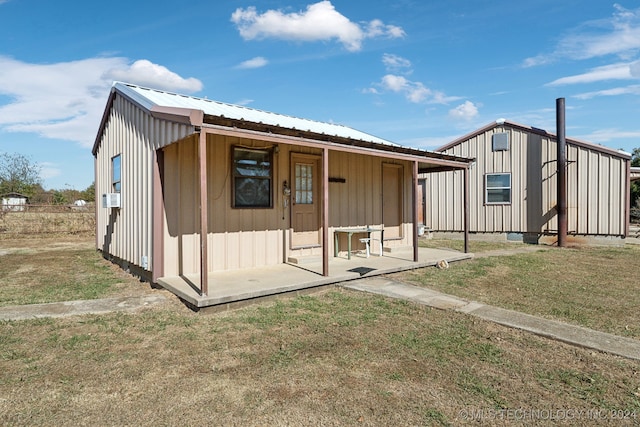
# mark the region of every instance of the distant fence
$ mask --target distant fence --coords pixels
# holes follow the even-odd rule
[[[9,238],[30,235],[46,235],[67,234],[78,235],[91,234],[95,232],[95,208],[93,203],[84,206],[68,205],[19,205],[19,209],[10,209],[10,206],[4,206],[0,213],[0,236]]]

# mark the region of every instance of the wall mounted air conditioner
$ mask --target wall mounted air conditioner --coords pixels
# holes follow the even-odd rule
[[[119,193],[107,193],[102,195],[102,202],[103,208],[120,208],[121,206],[121,194]]]

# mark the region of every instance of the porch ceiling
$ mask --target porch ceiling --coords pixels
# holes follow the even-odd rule
[[[385,145],[339,137],[331,137],[327,135],[270,126],[264,126],[261,130],[253,129],[251,125],[245,122],[237,123],[237,127],[231,126],[232,119],[224,125],[218,124],[203,124],[202,131],[207,133],[259,140],[277,144],[285,144],[312,147],[320,149],[328,149],[334,151],[350,152],[373,156],[397,159],[419,163],[419,169],[424,170],[433,167],[442,167],[448,170],[465,168],[475,159],[471,159],[394,145]]]
[[[246,130],[260,133],[271,134],[300,138],[322,142],[326,142],[348,146],[371,149],[393,153],[398,153],[425,158],[453,161],[457,162],[468,163],[473,160],[448,154],[422,150],[391,143],[381,143],[358,139],[345,137],[337,135],[323,134],[311,131],[253,122],[205,114],[203,123],[211,125]]]

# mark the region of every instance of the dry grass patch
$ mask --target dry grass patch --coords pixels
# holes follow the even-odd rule
[[[637,308],[640,304],[638,261],[640,257],[640,247],[629,245],[622,247],[548,248],[544,251],[500,257],[480,258],[452,264],[449,270],[423,269],[397,276],[406,281],[465,298],[546,317],[566,321],[599,330],[629,337],[640,338],[640,327]]]
[[[46,207],[36,208],[30,208],[30,211],[22,212],[4,212],[0,211],[0,238],[17,238],[28,236],[47,234],[59,234],[82,235],[87,236],[93,233],[95,229],[95,212],[92,210],[75,210],[69,207],[51,206]]]
[[[514,250],[524,249],[528,250],[532,248],[532,245],[521,243],[523,242],[501,241],[486,241],[469,239],[469,251],[473,253],[478,253],[496,250]],[[419,239],[419,246],[423,247],[441,249],[452,249],[463,252],[464,248],[464,241],[459,239]]]
[[[148,291],[148,285],[140,285],[135,279],[104,259],[95,249],[92,238],[69,237],[10,240],[0,240],[0,306],[16,305],[99,298]]]
[[[214,315],[196,315],[177,303],[134,314],[115,313],[110,315],[0,323],[0,425],[194,425],[213,420],[219,425],[462,425],[461,411],[473,409],[528,408],[619,409],[640,415],[640,365],[634,362],[570,346],[453,313],[365,294],[338,290]],[[502,423],[489,419],[483,424]]]

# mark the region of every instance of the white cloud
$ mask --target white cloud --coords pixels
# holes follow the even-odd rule
[[[623,80],[637,78],[640,76],[634,76],[634,72],[638,73],[638,62],[632,63],[620,63],[597,67],[582,74],[560,78],[553,81],[547,84],[549,86],[557,86],[573,84],[590,83],[607,80]]]
[[[426,87],[423,83],[410,80],[403,76],[392,74],[388,74],[382,77],[381,81],[372,87],[362,91],[366,93],[381,94],[379,88],[383,91],[388,91],[403,94],[407,100],[413,103],[445,104],[460,99],[459,97],[447,96],[442,92],[438,91],[434,91]]]
[[[590,21],[570,30],[558,43],[553,52],[525,59],[523,63],[525,67],[540,65],[555,61],[560,58],[568,58],[576,60],[581,60],[611,55],[615,55],[621,58],[628,59],[636,55],[640,47],[640,9],[628,10],[617,4],[614,4],[614,11],[611,17],[605,19]]]
[[[44,180],[59,176],[62,174],[62,170],[55,164],[50,162],[41,162],[37,165],[40,167],[40,174],[41,178],[46,179]]]
[[[559,46],[559,50],[572,58],[585,59],[614,54],[624,57],[640,48],[640,9],[628,10],[615,3],[615,11],[612,18],[589,22],[584,25],[586,31],[582,31],[582,28],[565,38]]]
[[[640,85],[630,85],[630,86],[614,88],[584,93],[572,96],[575,98],[584,100],[591,99],[596,97],[609,96],[632,95],[640,95]]]
[[[596,143],[603,143],[617,140],[622,139],[636,139],[636,140],[640,138],[640,131],[621,131],[612,127],[611,129],[602,129],[598,130],[586,135],[577,136],[578,139],[580,139]]]
[[[524,60],[522,66],[525,68],[533,67],[537,66],[544,65],[553,61],[551,57],[547,55],[538,55],[538,56],[527,58]]]
[[[185,79],[165,67],[151,62],[147,60],[138,60],[129,66],[117,66],[105,72],[102,77],[103,79],[110,80],[122,81],[163,90],[191,93],[196,92],[202,89],[202,84],[198,79],[192,78]]]
[[[164,67],[145,60],[139,60],[130,65],[126,58],[115,57],[105,58],[92,58],[75,61],[50,64],[32,64],[0,56],[0,93],[12,100],[0,106],[0,128],[12,132],[32,132],[47,138],[75,141],[86,147],[92,146],[113,79],[123,80],[128,82],[166,90],[175,90],[190,92],[199,90],[203,85],[196,79],[184,79]]]
[[[365,32],[365,37],[368,38],[384,37],[395,38],[401,38],[406,35],[403,29],[397,26],[384,24],[381,20],[375,19],[367,24]]]
[[[406,76],[412,74],[411,62],[407,59],[397,55],[385,53],[382,57],[382,62],[389,73],[381,78],[380,82],[376,83],[371,87],[363,90],[363,93],[367,93],[379,95],[386,91],[403,94],[407,100],[413,103],[446,104],[461,99],[460,97],[447,96],[442,92],[429,89],[422,82],[409,80]]]
[[[244,61],[237,66],[237,68],[243,69],[247,69],[260,68],[265,66],[269,63],[268,62],[264,57],[257,57]]]
[[[460,119],[468,121],[474,118],[478,115],[478,109],[476,105],[472,102],[468,100],[454,108],[449,111],[449,116],[456,119]]]
[[[368,23],[363,27],[353,22],[337,11],[330,1],[322,1],[308,6],[306,10],[296,13],[285,13],[280,10],[269,10],[261,14],[257,12],[255,7],[239,8],[232,14],[231,20],[237,27],[242,38],[248,40],[272,38],[277,39],[299,41],[325,41],[338,39],[348,51],[360,51],[364,39],[379,37],[398,38],[406,35],[400,27],[385,24],[379,20],[374,20]]]
[[[382,86],[387,89],[395,92],[399,92],[408,90],[410,83],[405,77],[401,76],[393,75],[389,74],[382,77]]]
[[[241,99],[241,100],[234,103],[234,104],[244,106],[249,105],[255,101],[252,99]]]
[[[384,53],[382,59],[382,61],[388,71],[393,72],[399,72],[403,70],[408,70],[409,74],[411,71],[411,62],[405,58],[392,54]]]
[[[419,103],[427,99],[432,92],[420,82],[412,82],[404,77],[391,74],[387,74],[382,78],[381,83],[382,88],[394,92],[404,94],[409,101],[415,103]]]
[[[457,96],[448,96],[446,95],[442,92],[438,91],[434,91],[433,93],[432,100],[431,102],[437,104],[446,104],[460,100],[463,97]]]

